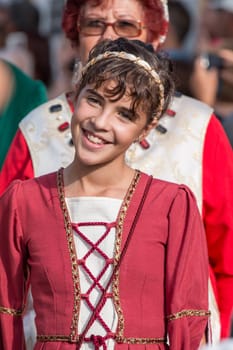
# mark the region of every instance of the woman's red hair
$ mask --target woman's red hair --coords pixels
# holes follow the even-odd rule
[[[165,36],[167,32],[168,27],[168,23],[164,13],[164,7],[162,3],[163,0],[137,0],[142,3],[145,13],[145,21],[147,25],[148,31],[148,36],[147,41],[151,42],[154,40],[158,39],[159,36]],[[79,46],[79,34],[77,28],[77,23],[80,13],[81,8],[88,2],[92,1],[95,5],[99,5],[103,0],[97,0],[93,2],[93,0],[67,0],[67,2],[63,12],[62,25],[63,31],[65,32],[66,36],[71,42],[73,46]]]

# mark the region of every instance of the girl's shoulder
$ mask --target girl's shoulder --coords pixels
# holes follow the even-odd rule
[[[46,174],[39,177],[23,180],[16,179],[11,183],[0,197],[4,200],[11,200],[12,197],[18,200],[18,201],[23,200],[35,200],[37,195],[42,192],[46,192],[50,193],[57,189],[57,180],[56,182],[57,172]]]
[[[159,198],[165,201],[172,201],[176,198],[183,198],[186,200],[197,202],[196,201],[195,197],[192,191],[187,185],[183,184],[178,184],[170,181],[159,179],[155,177],[152,177],[152,180],[150,188],[149,194],[151,198]],[[141,172],[142,179],[143,177],[147,179],[151,176]]]

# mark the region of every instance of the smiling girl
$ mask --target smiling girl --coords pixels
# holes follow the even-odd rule
[[[0,296],[0,350],[24,350],[22,318],[29,282],[31,287],[36,315],[37,341],[34,349],[52,350],[99,349],[148,349],[197,350],[207,325],[208,317],[208,261],[205,235],[195,199],[187,187],[155,179],[128,166],[125,160],[125,153],[129,146],[137,140],[143,139],[155,125],[170,102],[173,91],[173,85],[166,62],[147,50],[145,45],[125,39],[101,42],[91,51],[88,61],[76,83],[75,111],[72,120],[72,139],[75,149],[75,158],[69,166],[56,172],[23,182],[15,181],[0,199],[1,242],[0,249],[0,271],[1,275]]]

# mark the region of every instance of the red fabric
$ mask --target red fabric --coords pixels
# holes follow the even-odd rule
[[[218,120],[214,117],[212,117],[207,130],[205,141],[203,159],[203,217],[206,233],[208,243],[209,257],[210,264],[214,273],[214,287],[220,311],[221,322],[222,330],[221,334],[222,338],[229,336],[230,328],[230,320],[233,309],[233,253],[232,249],[233,245],[233,156],[232,149]]]
[[[34,174],[32,162],[29,150],[27,144],[23,135],[19,128],[16,134],[8,151],[5,161],[2,168],[0,172],[0,193],[1,195],[4,191],[13,180],[18,179],[24,180],[26,179],[33,178]]]
[[[123,340],[127,338],[164,338],[167,328],[172,350],[197,350],[207,323],[207,316],[182,316],[167,322],[167,316],[187,310],[208,311],[208,259],[205,235],[202,222],[193,196],[186,187],[173,184],[158,180],[153,180],[152,186],[144,204],[142,212],[119,270],[119,281],[116,273],[113,282],[113,290],[115,306],[118,313],[119,326],[117,336]],[[35,310],[37,315],[36,320],[38,335],[56,335],[70,337],[72,329],[72,317],[74,321],[74,310],[78,310],[79,304],[74,307],[74,300],[80,300],[79,277],[75,278],[77,269],[76,260],[70,256],[68,245],[73,252],[75,243],[68,238],[64,229],[64,219],[57,189],[55,173],[36,179],[12,184],[0,199],[0,215],[2,244],[0,246],[0,350],[23,350],[22,318],[4,313],[2,307],[21,310],[25,301],[27,276],[26,271],[30,274],[31,285]],[[144,187],[148,176],[142,174],[134,191],[125,217],[119,216],[118,224],[122,221],[122,236],[118,230],[116,253],[123,247],[129,233],[132,222],[142,197]],[[43,343],[37,342],[35,349],[54,350],[73,350],[77,347],[68,341]],[[165,344],[141,344],[136,346],[119,341],[114,348],[121,350],[134,348],[156,350],[165,350]],[[76,326],[73,335],[78,336]],[[118,301],[118,285],[119,289],[120,303]],[[118,312],[120,304],[122,313]],[[72,276],[72,265],[75,271]]]

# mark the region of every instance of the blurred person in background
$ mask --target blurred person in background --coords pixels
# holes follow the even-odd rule
[[[47,90],[45,85],[41,81],[37,81],[32,78],[22,70],[24,67],[28,67],[29,62],[26,58],[22,50],[20,55],[18,50],[14,51],[13,46],[9,46],[9,33],[11,29],[11,20],[8,6],[1,5],[0,8],[0,170],[3,163],[9,147],[16,132],[20,121],[25,116],[33,109],[47,100]],[[12,63],[12,61],[17,63],[21,68]]]
[[[215,108],[217,116],[219,117],[233,147],[233,2],[230,0],[208,0],[202,16],[202,27],[200,39],[200,50],[205,53],[200,62],[209,73],[211,71],[217,75],[215,80],[209,81],[209,85],[213,85],[209,95],[209,101]],[[210,73],[209,75],[204,72],[202,77],[202,73],[193,81],[194,85],[200,81],[200,86],[204,79],[209,79]],[[197,97],[201,97],[205,98],[206,94],[204,90],[205,89],[197,91],[196,89]]]
[[[233,291],[233,258],[232,254],[233,236],[233,198],[232,194],[233,172],[233,157],[231,147],[219,122],[213,114],[213,109],[201,102],[178,93],[174,97],[173,102],[158,124],[145,139],[132,145],[127,154],[127,162],[131,166],[152,174],[156,177],[178,183],[185,183],[192,189],[195,194],[205,227],[208,245],[211,281],[210,288],[210,300],[214,341],[219,341],[219,331],[218,308],[221,316],[221,337],[229,336],[230,319],[233,303],[232,297]],[[128,0],[123,2],[118,0],[96,2],[81,0],[68,0],[63,13],[63,29],[77,51],[77,56],[81,63],[85,63],[89,52],[96,43],[106,38],[113,39],[120,36],[146,41],[152,44],[158,50],[166,36],[168,26],[167,3],[163,0],[145,1]],[[20,128],[12,144],[0,176],[0,186],[2,192],[12,180],[17,178],[25,179],[44,174],[57,169],[70,163],[74,155],[74,149],[70,131],[70,120],[73,112],[72,93],[67,92],[39,107],[27,116],[20,124]],[[12,167],[12,157],[15,161]]]
[[[224,1],[220,1],[222,9],[215,8],[217,2],[209,2],[208,7],[203,11],[201,25],[199,31],[199,37],[192,51],[186,49],[185,43],[189,34],[192,29],[193,17],[186,3],[178,0],[171,0],[168,2],[170,17],[170,25],[167,37],[163,47],[169,55],[173,61],[178,90],[187,95],[198,99],[206,103],[215,108],[216,114],[224,128],[233,147],[233,120],[231,116],[233,108],[233,55],[231,50],[222,48],[227,42],[229,47],[230,38],[226,40],[226,35],[231,36],[231,32],[233,16],[229,11],[230,6],[232,9],[233,3],[224,11]],[[227,24],[222,27],[218,22]],[[220,36],[224,34],[224,39]],[[216,36],[219,31],[219,36]],[[225,116],[230,118],[224,118]]]
[[[17,67],[11,63],[0,58],[0,171],[9,147],[13,139],[18,128],[18,125],[22,118],[26,116],[29,112],[47,100],[47,90],[45,85],[41,81],[37,81],[28,76]]]
[[[36,6],[28,0],[23,0],[19,2],[13,2],[9,6],[9,11],[11,22],[11,29],[9,35],[14,38],[20,35],[24,35],[26,43],[28,50],[32,56],[34,66],[32,78],[42,80],[47,87],[50,85],[51,81],[50,53],[49,48],[49,41],[47,36],[41,34],[39,30],[40,17],[40,13]]]
[[[6,40],[9,29],[8,30],[10,22],[9,13],[6,6],[2,4],[0,4],[0,50],[5,47],[6,43]]]
[[[69,40],[61,34],[57,43],[54,47],[54,55],[56,55],[57,67],[56,71],[56,75],[49,87],[48,92],[49,98],[54,98],[65,91],[70,91],[72,88],[72,79],[75,62],[77,55],[75,49],[71,47]]]
[[[191,12],[186,3],[178,0],[168,0],[169,18],[169,27],[165,42],[163,43],[162,48],[168,55],[172,61],[173,64],[174,74],[176,81],[176,86],[177,90],[189,96],[193,96],[190,87],[190,81],[194,66],[194,55],[193,51],[188,50],[185,46],[187,39],[192,28],[193,16]]]
[[[34,78],[34,60],[32,55],[28,48],[28,43],[26,34],[22,32],[13,32],[12,29],[13,24],[9,4],[1,4],[0,7],[0,58],[4,59],[14,64],[18,67],[25,73]]]

